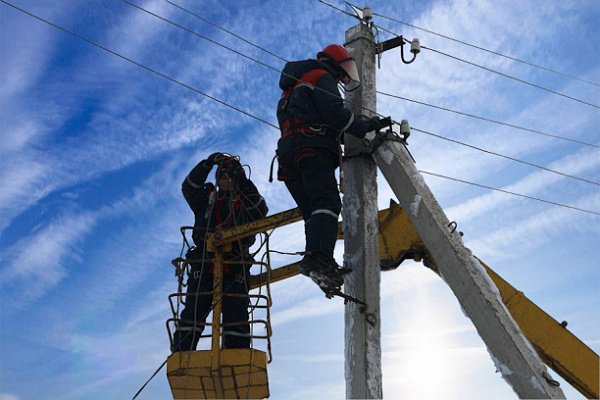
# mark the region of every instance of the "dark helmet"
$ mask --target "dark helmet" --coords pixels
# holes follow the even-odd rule
[[[355,61],[351,56],[347,49],[340,45],[336,44],[330,44],[317,54],[317,59],[330,65],[341,74],[340,81],[346,85],[353,83],[354,89],[360,85],[360,80]]]
[[[218,163],[217,169],[215,173],[215,178],[218,184],[219,180],[224,173],[228,174],[230,178],[234,178],[234,173],[232,172],[238,168],[242,168],[238,157],[227,157],[222,160]]]

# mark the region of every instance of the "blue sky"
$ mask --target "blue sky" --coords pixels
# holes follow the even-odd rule
[[[274,213],[294,207],[282,183],[266,181],[279,131],[79,40],[2,4],[0,64],[0,182],[0,267],[1,305],[0,400],[131,398],[170,352],[164,322],[170,316],[167,297],[176,287],[170,260],[180,254],[179,226],[191,224],[194,218],[180,194],[180,184],[190,168],[215,150],[237,154],[252,167],[252,177]],[[599,294],[600,216],[425,175],[425,180],[451,220],[456,220],[473,252],[557,320],[567,320],[571,331],[598,353],[600,349]],[[411,399],[502,399],[515,395],[499,375],[482,342],[443,281],[419,264],[409,263],[382,275],[382,336],[384,397]],[[167,24],[120,1],[13,1],[16,5],[203,92],[275,124],[279,73]],[[593,1],[443,1],[370,1],[375,12],[598,83],[600,79],[600,5]],[[377,75],[378,90],[600,146],[598,109],[491,73],[423,49],[414,64],[401,64],[398,51],[384,53]],[[272,286],[273,361],[269,366],[272,399],[343,398],[345,390],[343,363],[343,303],[325,299],[308,279],[296,277]],[[311,58],[326,44],[343,42],[344,31],[356,21],[316,1],[178,1],[181,5],[288,60]],[[592,181],[600,179],[600,151],[594,147],[493,124],[393,98],[378,95],[378,111],[421,129]],[[419,169],[600,213],[598,186],[503,159],[414,131],[409,146]],[[377,17],[374,22],[408,38],[419,37],[421,44],[523,79],[596,105],[600,104],[599,87],[486,53]],[[134,2],[280,70],[283,62],[159,0]],[[298,224],[275,231],[270,242],[273,250],[298,251],[303,249],[303,228]],[[163,370],[142,392],[141,399],[165,399],[171,393]],[[379,206],[386,209],[393,193],[380,177]],[[273,268],[295,261],[294,257],[273,255]],[[584,398],[562,380],[567,398]],[[335,255],[342,260],[343,244],[339,243]],[[391,37],[382,30],[379,40]]]

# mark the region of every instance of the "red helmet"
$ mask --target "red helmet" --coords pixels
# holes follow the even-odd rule
[[[317,59],[327,62],[331,62],[338,66],[344,74],[340,80],[347,85],[353,80],[356,85],[360,84],[360,80],[356,65],[354,60],[351,56],[347,49],[340,45],[336,44],[330,44],[317,54]]]

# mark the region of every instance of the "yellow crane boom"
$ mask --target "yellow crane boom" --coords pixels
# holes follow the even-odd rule
[[[600,359],[597,354],[568,330],[565,323],[560,323],[550,316],[518,290],[511,285],[480,260],[498,289],[505,305],[527,338],[545,363],[587,398],[600,398],[599,373]],[[382,270],[390,270],[396,268],[405,259],[422,260],[426,266],[438,273],[437,268],[427,249],[403,209],[391,201],[390,208],[379,211],[379,248]],[[209,249],[249,235],[266,231],[301,220],[300,210],[293,209],[238,227],[216,232],[208,238]],[[271,270],[269,280],[273,283],[299,274],[298,262]],[[251,287],[256,288],[268,280],[265,274],[252,276]],[[344,237],[340,227],[339,238]]]

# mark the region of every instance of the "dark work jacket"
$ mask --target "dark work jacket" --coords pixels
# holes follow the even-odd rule
[[[212,183],[205,183],[212,166],[205,166],[202,161],[191,171],[182,184],[182,191],[185,199],[195,215],[194,230],[192,236],[195,246],[200,249],[205,249],[205,240],[207,232],[213,232],[216,227],[227,228],[237,226],[263,218],[267,214],[268,210],[266,203],[253,183],[249,179],[244,179],[237,184],[237,188],[233,193],[222,191],[218,191]],[[236,259],[248,254],[250,247],[255,243],[255,236],[251,235],[233,243],[232,249],[229,259]]]
[[[344,131],[361,138],[369,131],[369,125],[363,116],[355,117],[351,111],[344,107],[344,102],[338,89],[335,73],[328,65],[319,60],[308,60],[286,63],[280,78],[279,85],[283,92],[282,96],[278,104],[277,115],[282,134],[278,144],[277,153],[280,157],[289,152],[304,147],[320,147],[329,149],[337,154],[339,150],[338,139]],[[285,135],[283,126],[286,120],[299,120],[305,121],[315,133],[305,133]]]

